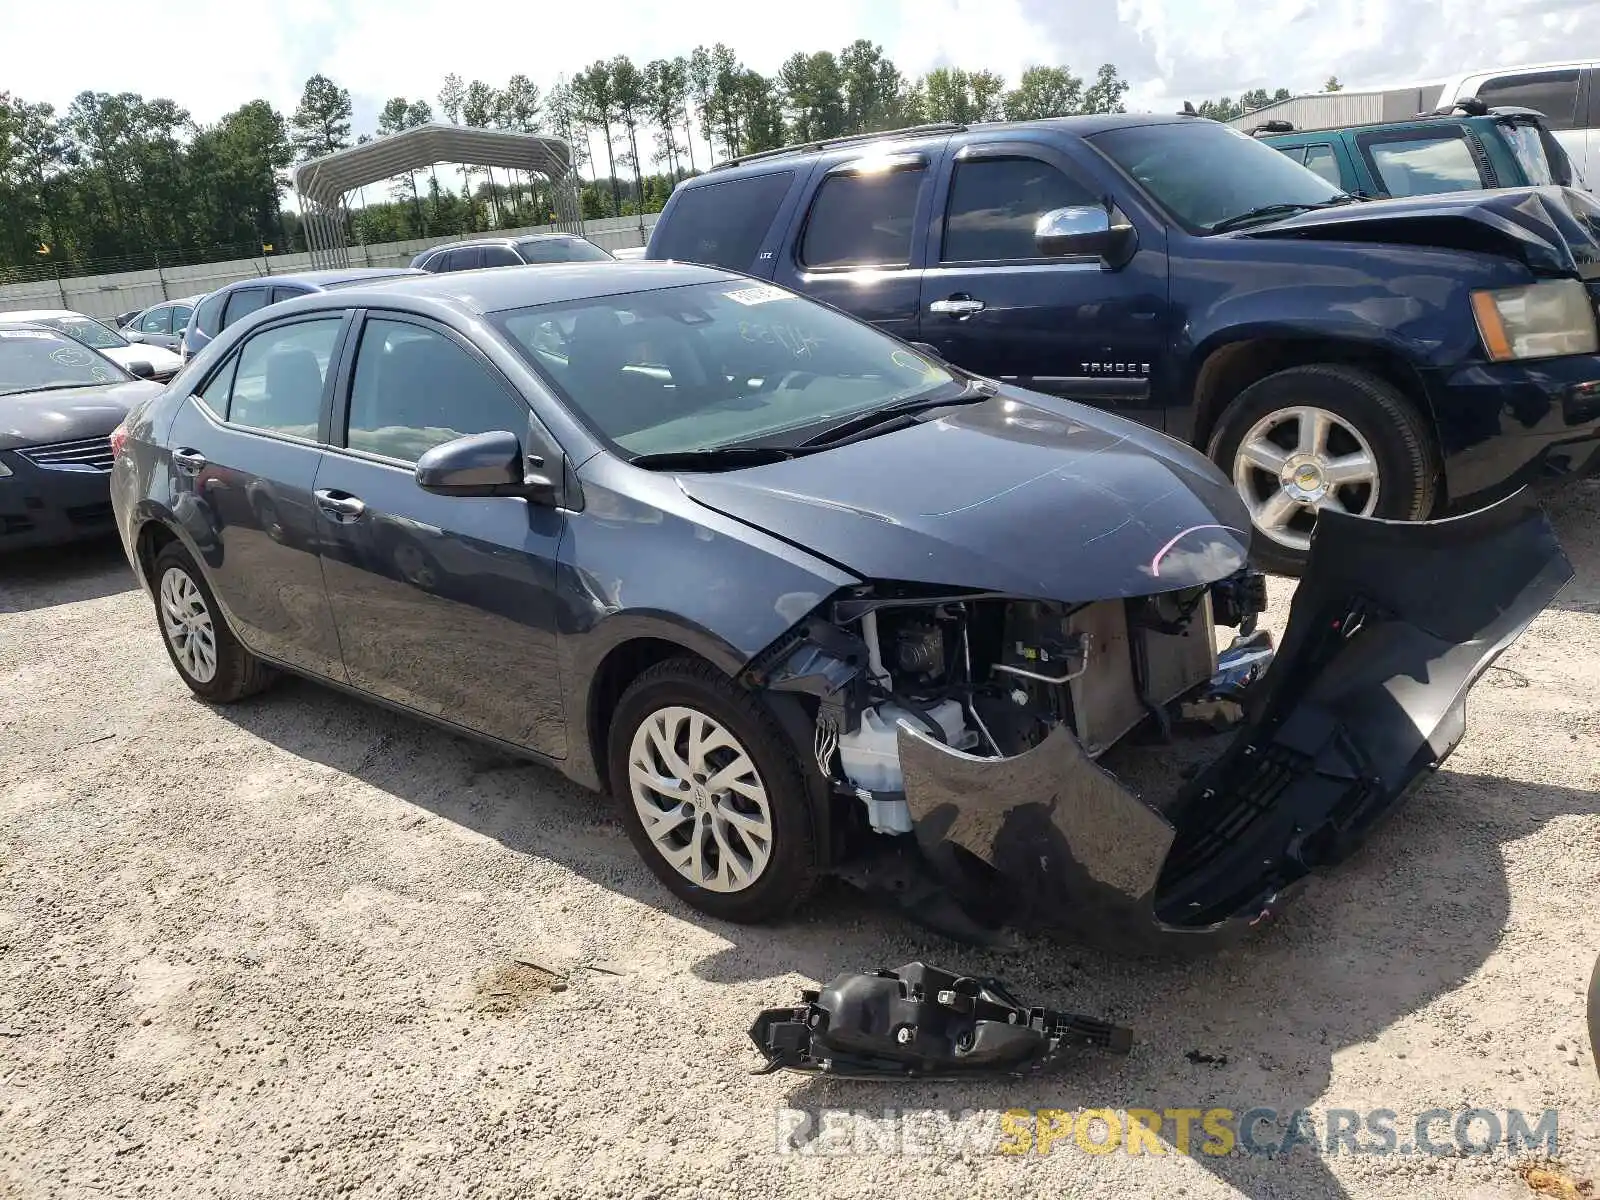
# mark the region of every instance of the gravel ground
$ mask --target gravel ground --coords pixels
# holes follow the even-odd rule
[[[1553,512],[1580,577],[1474,691],[1467,737],[1447,767],[1358,854],[1246,948],[1193,964],[1128,963],[1042,942],[982,954],[954,947],[835,887],[784,928],[745,929],[698,918],[653,883],[603,802],[549,773],[298,681],[224,712],[193,700],[164,658],[149,606],[113,545],[0,561],[0,1196],[676,1196],[959,1195],[1579,1197],[1600,1170],[1600,1095],[1584,1034],[1581,993],[1600,929],[1600,488],[1565,496]],[[1030,1001],[1107,1016],[1137,1029],[1130,1059],[1092,1058],[1048,1083],[885,1086],[752,1074],[751,1015],[834,973],[921,958],[1002,976]],[[1394,1110],[1403,1137],[1424,1109],[1560,1110],[1559,1162],[1538,1169],[1511,1156],[1089,1154],[1069,1142],[1026,1157],[993,1153],[998,1113],[1008,1108],[1254,1108]],[[872,1110],[878,1142],[847,1158],[831,1133],[780,1154],[776,1130],[835,1109]]]

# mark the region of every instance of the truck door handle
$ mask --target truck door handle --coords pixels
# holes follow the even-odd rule
[[[319,489],[314,492],[316,503],[326,516],[337,523],[347,524],[352,523],[361,517],[365,510],[365,505],[360,499],[343,492],[329,489]]]
[[[964,318],[984,310],[985,302],[963,294],[958,294],[944,299],[933,301],[929,306],[929,311],[936,314],[949,315]]]
[[[196,473],[207,465],[207,460],[204,455],[197,451],[189,448],[179,448],[172,451],[171,456],[173,460],[182,471],[192,474]]]

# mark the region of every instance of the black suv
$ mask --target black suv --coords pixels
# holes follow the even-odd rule
[[[549,234],[518,237],[490,237],[435,246],[418,254],[412,261],[411,267],[435,273],[499,267],[611,260],[613,255],[579,235]]]
[[[654,229],[646,256],[732,267],[830,302],[979,374],[1114,410],[1204,448],[1232,479],[1252,514],[1257,555],[1266,566],[1295,573],[1304,562],[1316,513],[1326,507],[1408,521],[1478,507],[1525,484],[1600,468],[1600,348],[1594,303],[1600,295],[1600,205],[1588,194],[1557,186],[1364,202],[1242,131],[1190,115],[1119,114],[1003,124],[939,125],[811,144],[737,159],[678,186]]]

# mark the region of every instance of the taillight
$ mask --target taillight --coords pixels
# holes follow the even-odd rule
[[[120,424],[111,432],[109,440],[113,458],[120,457],[123,451],[128,435],[128,431],[125,424]]]

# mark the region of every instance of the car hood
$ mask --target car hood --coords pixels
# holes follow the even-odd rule
[[[113,347],[102,350],[105,355],[125,368],[135,361],[143,361],[149,363],[157,373],[166,373],[174,371],[182,365],[182,359],[175,353],[157,345],[149,343],[136,343],[123,347]]]
[[[915,425],[804,457],[725,473],[681,474],[678,483],[692,500],[813,552],[864,578],[990,591],[1070,603],[1175,590],[1224,578],[1246,564],[1249,522],[1246,508],[1227,480],[1201,454],[1156,432],[1087,407],[1006,388],[996,397],[978,404],[952,407]]]
[[[159,385],[144,380],[112,384],[0,396],[0,451],[106,436],[123,420],[130,408],[162,390]]]
[[[1554,186],[1426,195],[1353,204],[1308,212],[1240,233],[1241,238],[1288,238],[1412,245],[1500,254],[1519,260],[1537,275],[1600,280],[1600,201],[1588,193],[1570,188]]]

